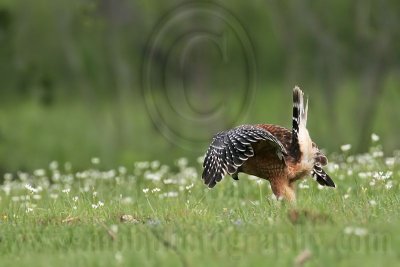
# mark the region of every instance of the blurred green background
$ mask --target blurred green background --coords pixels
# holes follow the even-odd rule
[[[115,167],[121,164],[132,166],[136,160],[158,160],[168,163],[179,157],[196,158],[204,153],[213,133],[244,123],[273,123],[291,127],[291,90],[295,84],[301,86],[309,97],[309,129],[314,140],[329,153],[338,151],[341,144],[350,143],[353,151],[362,152],[369,148],[371,132],[380,136],[385,150],[389,152],[399,148],[400,116],[400,1],[385,1],[238,1],[189,2],[179,1],[49,0],[26,1],[0,0],[0,173],[46,167],[50,161],[71,162],[76,169],[83,168],[89,164],[92,157],[99,157],[105,167]]]

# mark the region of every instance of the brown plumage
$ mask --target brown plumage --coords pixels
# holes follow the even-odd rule
[[[215,135],[206,155],[203,165],[204,169],[202,176],[205,183],[211,188],[227,174],[231,174],[233,179],[238,180],[238,173],[242,172],[268,180],[271,184],[272,191],[278,198],[282,197],[291,201],[295,200],[294,182],[310,174],[314,177],[319,184],[326,186],[335,187],[334,183],[321,167],[327,164],[327,157],[322,154],[310,137],[306,127],[307,117],[307,102],[304,106],[303,92],[296,86],[293,90],[293,112],[292,131],[280,126],[269,124],[245,125],[239,126],[230,130],[221,132]]]

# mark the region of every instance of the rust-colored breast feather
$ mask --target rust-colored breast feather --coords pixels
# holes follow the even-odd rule
[[[246,173],[260,177],[265,179],[272,180],[276,177],[285,177],[288,175],[288,171],[287,164],[291,164],[292,160],[289,154],[285,156],[285,160],[281,160],[277,155],[276,148],[272,146],[266,142],[261,142],[252,144],[254,151],[254,157],[248,159],[242,166],[239,170]],[[290,150],[291,138],[291,132],[286,128],[270,124],[260,124],[255,126],[263,129],[268,131],[278,139],[286,149],[289,153]]]

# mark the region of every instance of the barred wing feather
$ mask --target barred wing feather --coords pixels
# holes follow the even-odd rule
[[[217,182],[221,181],[226,174],[232,175],[236,173],[239,167],[249,158],[254,156],[254,152],[252,144],[260,142],[266,142],[271,148],[275,148],[277,152],[277,157],[287,155],[287,151],[279,140],[267,130],[255,126],[247,125],[243,125],[233,129],[219,133],[215,135],[211,144],[207,151],[203,165],[204,169],[202,176],[202,178],[207,185],[211,188],[215,186]]]

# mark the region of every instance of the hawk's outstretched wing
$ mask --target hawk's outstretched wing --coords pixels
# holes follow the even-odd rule
[[[277,157],[283,160],[283,155],[287,155],[286,149],[278,139],[268,131],[259,127],[248,125],[243,125],[233,129],[219,133],[215,135],[211,144],[207,151],[203,165],[204,169],[202,176],[202,178],[207,185],[211,188],[215,186],[227,173],[232,175],[236,173],[238,168],[250,157],[254,156],[253,143],[264,142],[266,146],[270,146],[272,149],[276,149]]]

